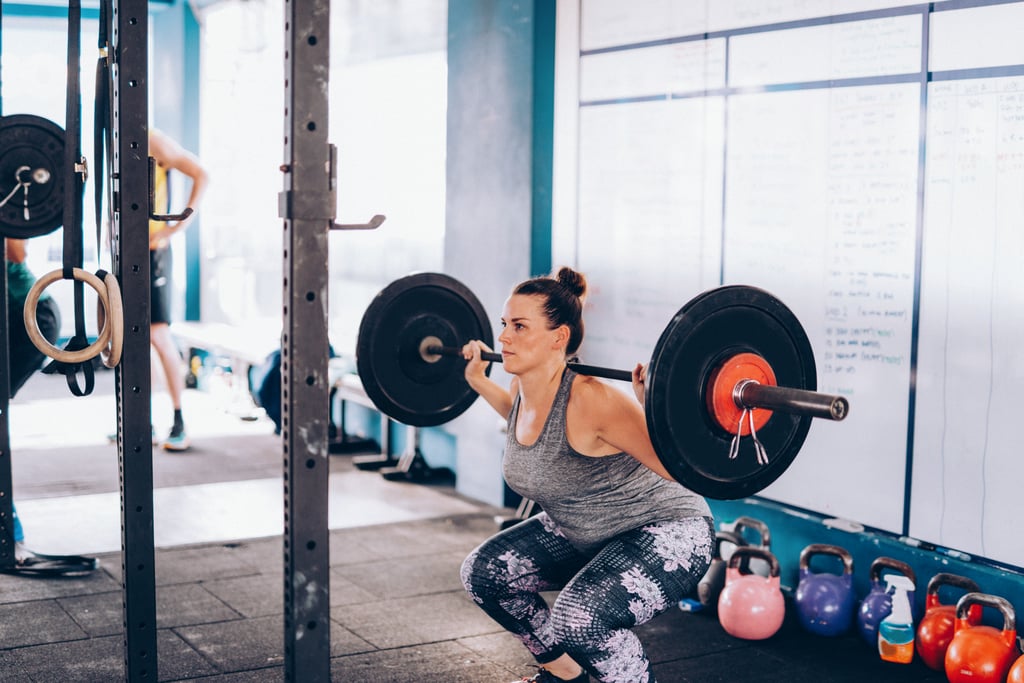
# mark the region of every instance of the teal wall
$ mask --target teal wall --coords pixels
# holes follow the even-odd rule
[[[508,293],[515,283],[551,268],[551,214],[554,33],[555,1],[551,0],[517,3],[494,0],[450,0],[448,15],[448,91],[446,197],[445,271],[465,283],[477,296],[493,321],[497,321]],[[485,402],[477,401],[466,414],[445,426],[457,439],[458,492],[497,506],[507,502],[500,467],[504,438],[498,428],[499,418]],[[492,375],[499,383],[508,381],[501,368],[492,368]]]
[[[166,7],[160,7],[151,15],[151,22],[153,39],[151,60],[152,80],[150,92],[152,99],[152,116],[151,125],[165,132],[192,152],[199,152],[200,77],[200,26],[188,3],[179,1]],[[201,316],[200,305],[201,294],[200,247],[202,216],[201,212],[185,234],[186,270],[184,316],[186,320],[199,320]],[[186,198],[172,198],[172,210],[179,210]]]

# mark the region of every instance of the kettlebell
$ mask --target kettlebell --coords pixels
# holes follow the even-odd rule
[[[1007,679],[1007,683],[1024,683],[1024,655],[1021,655],[1011,667]]]
[[[763,640],[775,634],[783,623],[785,615],[785,602],[780,587],[780,570],[778,560],[770,551],[750,546],[739,546],[728,560],[724,586],[719,597],[718,614],[721,625],[726,632],[735,637],[748,640]],[[765,562],[770,570],[769,576],[765,577],[752,573],[742,573],[741,566],[750,558],[757,558]]]
[[[956,617],[956,604],[941,604],[939,590],[943,586],[951,586],[960,588],[967,592],[979,592],[978,584],[969,578],[949,573],[938,573],[931,578],[926,589],[925,612],[917,628],[916,648],[917,654],[928,667],[938,671],[944,671],[946,651],[953,636]],[[971,605],[967,619],[973,624],[980,623],[982,612],[981,605]]]
[[[770,551],[770,533],[767,525],[760,520],[751,517],[741,516],[736,519],[733,526],[733,531],[743,539],[744,544]],[[749,562],[750,570],[755,573],[766,577],[770,575],[770,564],[759,558],[751,558]],[[750,543],[744,529],[751,529],[757,531],[759,538],[759,543]]]
[[[945,672],[950,683],[1003,683],[1006,679],[1011,666],[1018,654],[1016,641],[1015,614],[1012,605],[1002,597],[976,592],[970,592],[961,597],[956,606],[956,619],[953,637],[945,656]],[[972,624],[969,619],[969,608],[974,605],[988,606],[999,610],[1003,614],[1004,624],[1002,630],[991,626]]]
[[[723,557],[723,544],[730,544],[734,546],[730,553],[741,546],[745,546],[746,542],[739,534],[729,531],[720,531],[716,533],[715,548],[715,553],[707,571],[697,586],[697,595],[700,602],[704,607],[713,610],[717,608],[718,600],[725,583],[726,572],[728,557]]]
[[[799,579],[794,599],[800,624],[809,632],[824,636],[837,636],[846,633],[853,623],[855,607],[855,595],[853,587],[853,559],[849,552],[838,546],[827,544],[810,544],[801,552],[799,560]],[[809,564],[812,557],[819,554],[829,554],[839,557],[844,565],[842,575],[825,572],[812,573]]]
[[[908,578],[916,584],[916,577],[911,567],[906,563],[887,557],[879,557],[872,562],[869,573],[870,581],[870,588],[868,593],[861,602],[857,612],[857,624],[858,630],[865,642],[873,649],[877,649],[878,626],[892,611],[892,596],[882,581],[882,572],[886,569],[891,569]],[[908,591],[908,599],[913,607],[915,599],[915,591]]]

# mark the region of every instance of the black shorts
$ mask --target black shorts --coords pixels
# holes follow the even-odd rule
[[[23,307],[20,303],[8,301],[8,314],[11,324],[9,328],[10,370],[10,394],[12,398],[34,372],[42,367],[47,358],[42,352],[38,350],[30,339],[23,323]],[[53,345],[57,344],[60,328],[60,315],[58,306],[52,297],[47,297],[37,301],[36,318],[39,330],[43,337]]]
[[[167,247],[150,250],[151,311],[151,323],[171,323],[172,262],[171,248]]]

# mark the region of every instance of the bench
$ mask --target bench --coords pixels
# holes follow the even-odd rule
[[[226,358],[231,372],[231,412],[239,413],[243,419],[253,419],[258,410],[251,396],[249,382],[249,369],[263,363],[269,353],[280,346],[280,328],[269,324],[240,326],[223,323],[210,323],[187,321],[174,323],[169,327],[172,334],[181,347],[204,351],[215,357]],[[190,372],[195,372],[196,368],[190,368]]]
[[[410,425],[404,425],[406,433],[405,444],[402,452],[397,458],[392,454],[389,434],[393,420],[381,411],[381,452],[375,455],[357,456],[352,460],[359,469],[370,470],[378,470],[385,479],[419,482],[452,476],[454,474],[447,468],[434,468],[427,463],[420,449],[420,429]],[[350,401],[374,410],[378,410],[367,394],[358,375],[351,373],[345,373],[337,376],[332,383],[338,399],[342,402],[341,413],[341,431],[344,432],[344,402]]]

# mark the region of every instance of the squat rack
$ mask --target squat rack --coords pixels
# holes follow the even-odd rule
[[[285,680],[314,683],[330,681],[329,544],[327,517],[328,491],[328,427],[327,242],[330,229],[373,229],[384,220],[380,215],[365,224],[335,224],[336,160],[334,147],[327,142],[330,0],[285,0],[285,33],[284,188],[279,197],[279,217],[283,219],[284,292],[282,350],[282,435],[284,492],[284,630]],[[127,681],[158,681],[158,673],[151,423],[150,324],[148,121],[148,3],[144,0],[100,0],[111,4],[105,18],[109,43],[100,46],[111,84],[109,188],[113,270],[121,285],[125,331],[121,363],[115,369],[118,435],[118,467],[121,502],[124,675]],[[7,372],[0,380],[0,567],[14,562],[11,493]],[[6,320],[6,269],[0,283],[0,317]],[[0,339],[0,363],[8,363],[8,342]]]

